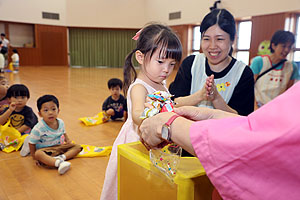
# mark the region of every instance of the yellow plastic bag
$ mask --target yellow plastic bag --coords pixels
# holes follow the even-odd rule
[[[107,116],[105,112],[101,111],[103,112],[99,112],[98,114],[93,117],[87,117],[79,118],[80,122],[81,121],[87,126],[97,125],[108,121],[110,118],[110,116]]]
[[[9,64],[9,67],[8,67],[11,72],[14,70],[13,63],[11,61]]]
[[[88,145],[80,145],[84,148],[83,149],[76,157],[91,157],[104,156],[108,156],[110,153],[112,149],[112,146],[100,147]]]
[[[10,152],[19,150],[22,145],[23,144],[25,139],[28,135],[26,134],[22,136],[21,137],[21,133],[16,129],[10,125],[10,121],[9,121],[4,125],[0,125],[0,135],[1,133],[0,142],[2,147],[4,148],[1,150],[7,153],[11,153]]]

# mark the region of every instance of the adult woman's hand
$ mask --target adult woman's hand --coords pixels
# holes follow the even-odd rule
[[[145,142],[150,148],[154,148],[158,146],[164,141],[161,136],[161,134],[162,126],[167,122],[169,118],[171,118],[174,113],[170,112],[165,112],[156,115],[144,120],[140,126],[139,128],[140,134],[140,136],[143,142]]]

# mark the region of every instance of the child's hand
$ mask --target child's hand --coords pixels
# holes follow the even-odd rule
[[[16,103],[15,102],[11,102],[9,106],[9,108],[12,112],[13,111],[16,109]]]
[[[70,144],[73,143],[69,140],[67,140],[63,143],[66,144]]]

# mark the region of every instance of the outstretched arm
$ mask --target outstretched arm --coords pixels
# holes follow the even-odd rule
[[[201,107],[196,108],[192,106],[184,106],[186,107],[175,108],[174,110],[177,114],[181,116],[175,119],[175,120],[170,127],[171,129],[171,138],[175,143],[179,145],[192,154],[194,154],[194,152],[190,139],[189,133],[191,124],[195,121],[210,119],[217,119],[229,117],[235,117],[239,115],[231,113],[225,112],[220,110]],[[162,126],[176,113],[168,112],[160,113],[150,118],[144,120],[139,129],[141,137],[147,145],[152,148],[156,148],[164,141],[161,137],[161,132]]]

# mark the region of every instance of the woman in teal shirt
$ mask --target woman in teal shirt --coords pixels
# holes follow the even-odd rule
[[[298,70],[297,66],[294,62],[286,61],[274,69],[265,74],[258,79],[257,77],[264,72],[277,64],[281,61],[286,58],[295,42],[295,38],[292,32],[280,30],[273,34],[270,44],[271,55],[267,55],[259,56],[255,57],[252,62],[250,67],[254,74],[254,79],[256,80],[255,89],[255,101],[256,99],[255,107],[257,108],[267,103],[276,97],[284,92],[293,85],[295,81],[298,77]]]

